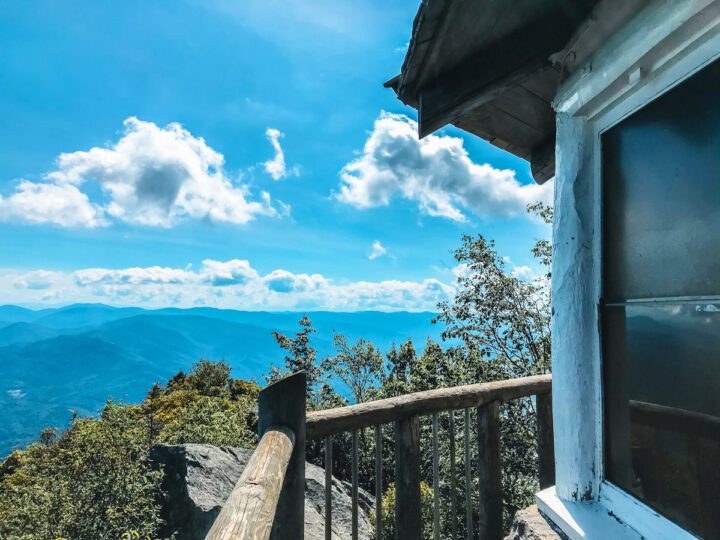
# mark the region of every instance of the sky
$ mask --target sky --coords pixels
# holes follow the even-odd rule
[[[454,294],[458,267],[451,254],[465,233],[494,239],[511,272],[527,277],[541,273],[529,252],[536,238],[549,238],[549,228],[526,215],[526,204],[552,200],[552,181],[541,188],[532,182],[528,163],[451,126],[418,141],[415,110],[403,105],[382,83],[400,72],[418,1],[219,0],[15,2],[0,0],[0,112],[0,302],[34,306],[88,302],[149,307],[211,306],[253,310],[430,310]]]

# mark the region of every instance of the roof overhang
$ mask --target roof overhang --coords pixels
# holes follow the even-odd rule
[[[603,40],[650,0],[423,0],[415,19],[408,51],[400,74],[384,84],[394,90],[402,102],[417,109],[419,132],[421,138],[449,124],[470,132],[515,155],[530,161],[533,176],[540,185],[555,175],[555,114],[551,104],[563,79],[586,60]]]

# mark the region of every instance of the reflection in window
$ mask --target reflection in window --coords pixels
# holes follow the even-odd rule
[[[605,428],[605,475],[607,479],[690,531],[706,539],[720,539],[720,92],[720,63],[715,63],[603,134],[603,294],[605,303],[602,309]]]

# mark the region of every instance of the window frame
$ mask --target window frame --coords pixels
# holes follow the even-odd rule
[[[593,151],[596,168],[594,176],[596,199],[593,210],[595,227],[598,232],[593,250],[600,269],[597,273],[596,289],[601,295],[604,289],[603,276],[603,186],[603,164],[602,135],[646,106],[670,92],[677,86],[715,61],[720,61],[720,38],[711,41],[717,46],[700,48],[684,58],[679,59],[674,69],[655,77],[648,76],[643,86],[612,107],[592,119],[590,124],[593,135]],[[597,456],[599,488],[598,502],[612,511],[615,516],[634,529],[646,536],[670,537],[678,539],[692,539],[697,537],[608,480],[605,475],[605,418],[603,376],[603,344],[604,331],[601,320],[598,326],[598,356],[594,359],[602,369],[595,371],[601,375],[594,383],[599,390],[599,409],[595,443]],[[603,298],[599,295],[597,303],[600,308]]]
[[[571,538],[604,538],[612,530],[628,538],[659,538],[692,539],[697,537],[605,479],[605,449],[602,350],[603,331],[600,325],[600,308],[602,300],[602,230],[602,134],[715,61],[720,61],[720,0],[674,5],[652,6],[612,37],[560,89],[554,105],[557,113],[580,119],[585,127],[574,157],[583,162],[576,167],[581,173],[572,182],[591,182],[594,195],[591,206],[593,232],[591,242],[593,274],[584,278],[587,292],[596,307],[595,320],[582,323],[593,328],[595,345],[588,354],[594,369],[583,366],[583,359],[563,358],[561,369],[579,368],[595,390],[594,396],[584,406],[589,414],[581,415],[583,426],[555,424],[555,437],[567,437],[563,430],[592,434],[590,441],[583,441],[589,448],[575,450],[566,444],[556,445],[556,461],[569,460],[575,464],[568,470],[578,478],[563,478],[563,489],[549,488],[537,494],[538,506]],[[567,484],[578,486],[591,477],[593,486],[585,496],[569,500],[558,495],[567,492]],[[554,408],[571,406],[571,396],[564,396],[554,392]],[[558,137],[558,159],[562,159],[562,142]],[[646,25],[653,29],[644,35],[638,31]],[[554,232],[554,242],[568,239],[561,234],[557,239]],[[707,16],[698,18],[704,12]]]

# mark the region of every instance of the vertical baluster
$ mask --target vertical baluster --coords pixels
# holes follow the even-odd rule
[[[325,438],[325,540],[331,540],[332,532],[332,503],[331,499],[332,495],[332,435],[330,435]]]
[[[395,482],[396,490],[395,529],[403,540],[421,540],[422,524],[420,500],[420,446],[418,416],[413,416],[396,422],[395,429],[396,442],[395,447]]]
[[[502,536],[502,525],[503,511],[501,465],[500,460],[499,409],[499,403],[496,401],[477,409],[478,443],[478,472],[479,494],[479,518],[478,529],[480,537],[489,540],[500,540]]]
[[[352,540],[358,540],[358,431],[356,430],[352,432]]]
[[[449,411],[449,441],[450,463],[451,490],[450,497],[451,517],[451,536],[452,540],[457,540],[457,508],[456,479],[455,454],[456,450],[455,445],[455,421],[454,410]]]
[[[466,523],[466,539],[474,539],[473,529],[472,510],[471,487],[471,468],[470,423],[470,410],[466,408],[464,412],[464,428],[465,460],[465,485]]]
[[[539,463],[539,483],[541,490],[555,484],[555,478],[554,444],[553,433],[552,410],[552,394],[538,394],[536,398],[537,434],[538,455]]]
[[[440,501],[439,486],[439,460],[438,437],[438,415],[436,412],[432,417],[433,452],[433,490],[434,498],[433,521],[434,540],[440,540],[440,509],[439,505]]]
[[[382,444],[382,426],[378,424],[375,428],[375,477],[376,519],[376,540],[382,540],[382,505],[383,467]]]

